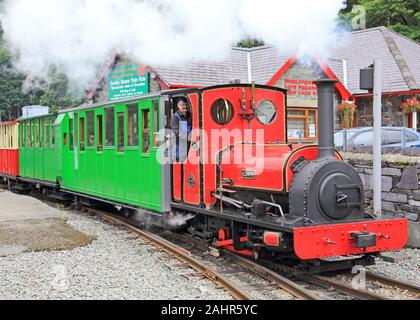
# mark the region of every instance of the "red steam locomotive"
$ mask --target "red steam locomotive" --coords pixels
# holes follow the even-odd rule
[[[408,227],[406,219],[389,219],[374,217],[366,213],[364,205],[364,187],[358,174],[334,149],[334,115],[333,96],[336,80],[317,81],[319,102],[319,146],[297,145],[287,143],[286,112],[286,94],[284,90],[269,87],[240,85],[212,88],[185,94],[192,104],[195,128],[202,130],[193,131],[191,147],[185,162],[173,164],[173,200],[171,204],[172,210],[182,214],[194,214],[194,219],[189,222],[189,231],[195,236],[205,238],[215,246],[257,258],[262,257],[279,261],[300,261],[313,270],[324,270],[350,268],[355,265],[366,265],[374,263],[374,256],[379,252],[404,248],[408,238]]]

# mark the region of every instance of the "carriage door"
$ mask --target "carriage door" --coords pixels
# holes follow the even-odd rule
[[[173,165],[173,197],[175,201],[184,202],[188,204],[197,205],[201,204],[201,188],[200,165],[200,138],[198,128],[199,130],[199,118],[198,93],[193,93],[188,95],[192,116],[192,124],[191,143],[189,146],[187,159],[181,163],[176,161]]]

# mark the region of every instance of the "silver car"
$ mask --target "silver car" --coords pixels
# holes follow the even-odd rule
[[[353,148],[364,147],[373,147],[373,139],[374,135],[372,127],[361,127],[359,128],[347,129],[347,145],[349,149]],[[394,147],[395,148],[402,148],[402,127],[382,127],[382,148]],[[420,147],[420,135],[417,131],[412,129],[406,128],[405,131],[406,148],[411,148]],[[334,136],[335,144],[337,148],[343,148],[343,131],[338,131]]]

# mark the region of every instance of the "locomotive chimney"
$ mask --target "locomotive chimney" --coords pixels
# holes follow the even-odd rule
[[[314,81],[318,88],[318,119],[319,141],[319,154],[318,159],[335,159],[334,129],[334,91],[337,80],[329,79],[324,80]]]

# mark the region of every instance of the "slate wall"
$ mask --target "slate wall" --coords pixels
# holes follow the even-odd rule
[[[406,217],[410,222],[410,239],[409,244],[414,247],[420,248],[420,157],[411,157],[396,155],[383,155],[382,170],[382,210],[383,214],[395,216]],[[366,205],[369,210],[373,210],[373,159],[372,155],[366,154],[356,154],[348,153],[343,156],[358,172],[362,180],[365,187],[365,191]]]

